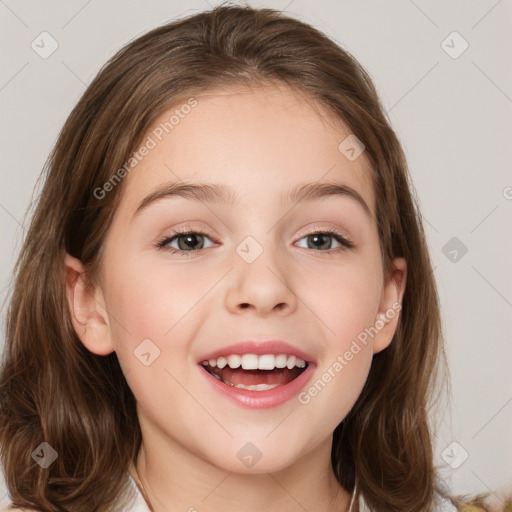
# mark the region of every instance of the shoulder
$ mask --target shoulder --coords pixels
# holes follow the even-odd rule
[[[437,498],[437,505],[436,512],[456,512],[459,510],[456,506],[451,500],[446,497],[438,495]]]
[[[435,512],[508,512],[512,511],[512,495],[479,495],[472,498],[456,496],[449,496],[439,493],[436,496]],[[363,496],[359,496],[359,508],[360,512],[373,512],[366,503]]]
[[[512,511],[512,496],[504,495],[499,496],[495,494],[493,495],[489,494],[481,495],[483,494],[470,498],[466,498],[454,497],[450,503],[453,501],[452,509],[446,509],[449,510],[453,510],[459,512],[507,512]]]

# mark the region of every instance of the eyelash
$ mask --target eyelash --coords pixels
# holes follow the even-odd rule
[[[195,234],[204,236],[216,243],[208,234],[200,230],[195,229],[193,230],[187,227],[175,229],[174,232],[158,241],[155,245],[157,249],[167,251],[173,254],[178,253],[191,258],[193,253],[200,253],[206,249],[198,249],[200,250],[184,251],[179,249],[171,248],[166,245],[180,236],[191,234]],[[341,247],[324,251],[313,251],[321,254],[325,253],[329,255],[341,251],[346,251],[354,248],[355,244],[345,236],[343,234],[332,228],[325,228],[305,234],[300,239],[317,234],[330,236],[340,243]]]

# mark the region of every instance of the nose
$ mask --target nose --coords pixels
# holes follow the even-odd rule
[[[267,316],[272,314],[286,316],[293,312],[297,306],[297,297],[293,290],[290,267],[286,265],[283,257],[265,247],[262,253],[255,261],[247,262],[237,254],[233,257],[234,267],[227,277],[229,281],[226,296],[226,308],[232,313],[237,314],[253,312],[252,314],[261,317]]]

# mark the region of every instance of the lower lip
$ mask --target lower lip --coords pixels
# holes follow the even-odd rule
[[[248,409],[263,409],[277,407],[285,403],[297,395],[312,377],[315,367],[312,363],[308,363],[308,367],[296,378],[288,384],[281,385],[269,390],[261,391],[253,391],[235,387],[225,384],[214,377],[200,366],[198,366],[201,373],[212,388],[237,404]]]

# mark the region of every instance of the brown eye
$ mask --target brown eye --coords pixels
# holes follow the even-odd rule
[[[203,235],[198,234],[194,233],[183,235],[179,235],[174,237],[178,242],[178,248],[181,250],[192,250],[199,249],[203,248],[204,244],[204,240],[202,239]]]
[[[308,240],[308,248],[323,249],[331,249],[333,244],[333,237],[329,235],[320,233],[316,234],[313,234],[306,237]]]
[[[189,231],[183,232],[177,231],[166,237],[157,243],[157,248],[171,251],[173,253],[182,252],[197,252],[210,246],[205,247],[205,239],[210,239],[205,233],[194,231]]]
[[[307,240],[307,247],[305,248],[316,250],[320,252],[324,252],[350,249],[354,247],[353,243],[340,233],[334,230],[328,230],[324,231],[320,231],[308,234],[300,240]],[[340,245],[333,248],[333,240]]]

